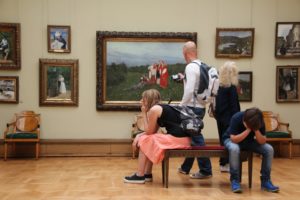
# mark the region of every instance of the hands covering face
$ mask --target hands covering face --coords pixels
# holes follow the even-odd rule
[[[244,120],[243,123],[244,127],[250,131],[252,130],[247,126],[247,125]]]

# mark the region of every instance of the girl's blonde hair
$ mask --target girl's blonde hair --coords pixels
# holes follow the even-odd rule
[[[238,69],[235,62],[230,61],[226,61],[220,68],[219,70],[219,74],[220,86],[226,87],[230,87],[232,85],[237,86],[238,84]]]
[[[159,91],[155,89],[151,89],[144,91],[142,94],[142,98],[147,102],[147,106],[146,111],[149,111],[151,107],[159,103],[161,99],[161,97]]]

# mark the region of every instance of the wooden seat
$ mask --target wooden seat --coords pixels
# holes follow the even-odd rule
[[[162,182],[164,187],[168,189],[169,175],[169,158],[176,157],[223,157],[227,158],[229,157],[228,152],[224,147],[225,146],[198,146],[196,147],[192,147],[188,149],[167,149],[164,154],[164,159],[162,162]],[[241,151],[240,158],[240,182],[242,179],[242,162],[244,161],[248,161],[248,185],[250,189],[252,186],[252,179],[253,157],[253,153],[249,151]]]
[[[289,128],[289,123],[285,123],[280,121],[279,119],[279,115],[274,113],[271,111],[263,111],[263,118],[265,123],[266,131],[267,142],[279,142],[279,153],[281,153],[281,147],[283,142],[287,142],[288,146],[289,158],[292,158],[293,152],[293,145],[292,132]]]
[[[35,143],[36,147],[36,159],[38,159],[39,155],[40,130],[40,114],[36,114],[35,112],[31,111],[23,111],[23,112],[15,114],[14,118],[12,122],[7,124],[7,128],[4,132],[4,160],[7,160],[8,143],[10,143],[14,145],[14,150],[15,148],[15,144],[18,143]]]

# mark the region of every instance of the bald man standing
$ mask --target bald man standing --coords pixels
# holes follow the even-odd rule
[[[195,42],[189,41],[184,44],[183,49],[183,54],[187,64],[185,68],[185,75],[180,76],[183,78],[184,86],[184,91],[182,99],[180,105],[188,106],[203,120],[205,113],[205,102],[197,99],[194,94],[197,93],[199,83],[200,79],[200,68],[201,62],[197,56],[197,48]],[[190,177],[196,179],[201,179],[208,178],[212,176],[212,172],[210,159],[202,157],[197,159],[199,168],[199,172],[194,173],[190,174]],[[181,166],[178,170],[179,173],[185,174],[189,174],[193,164],[195,157],[186,158]],[[205,146],[205,142],[202,133],[197,136],[193,136],[191,146]]]

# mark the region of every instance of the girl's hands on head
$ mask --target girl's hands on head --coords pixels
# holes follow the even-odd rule
[[[147,106],[145,102],[147,101],[143,100],[143,97],[140,101],[141,105],[141,111],[142,113],[146,113],[147,111]]]

